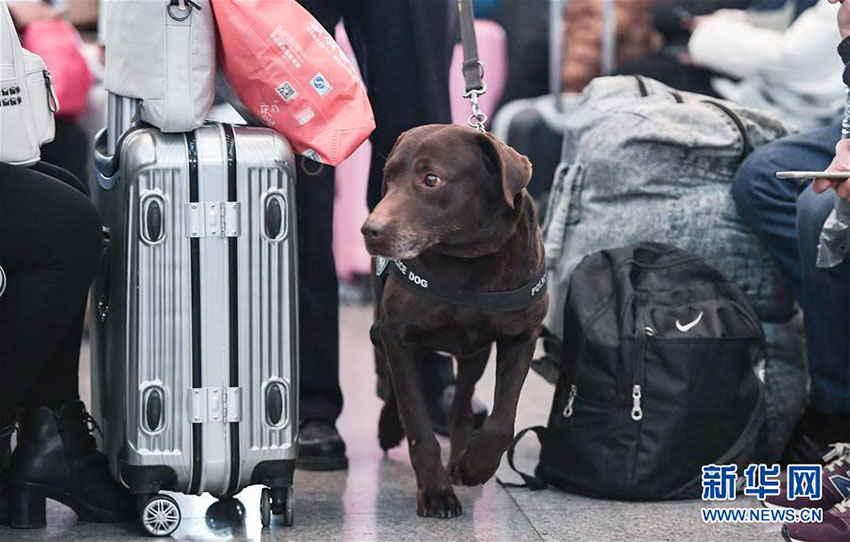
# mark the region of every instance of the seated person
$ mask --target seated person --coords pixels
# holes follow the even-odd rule
[[[109,473],[106,458],[96,450],[91,419],[77,393],[81,339],[88,289],[99,268],[102,248],[101,220],[85,194],[85,186],[64,170],[43,164],[27,168],[0,163],[0,280],[0,425],[0,523],[26,529],[45,525],[45,496],[71,507],[83,521],[126,521],[137,516],[133,498]],[[13,453],[9,441],[17,423],[17,445]]]
[[[760,10],[723,9],[706,16],[694,17],[690,24],[692,32],[687,44],[687,52],[678,57],[661,54],[635,60],[620,67],[619,74],[642,74],[659,80],[676,88],[716,96],[750,107],[773,110],[787,123],[799,129],[813,129],[828,124],[843,101],[844,90],[840,80],[841,64],[833,52],[840,39],[834,27],[836,8],[827,0],[820,0],[811,7],[811,0],[789,0],[782,9]],[[776,3],[764,1],[771,7]]]
[[[804,312],[808,357],[812,382],[809,407],[797,427],[783,459],[788,463],[818,463],[833,442],[850,442],[850,337],[843,323],[850,320],[850,261],[828,270],[816,266],[820,233],[825,220],[833,209],[836,195],[850,199],[850,181],[832,183],[822,180],[800,184],[793,180],[778,180],[774,172],[781,170],[821,170],[831,165],[831,169],[850,170],[850,141],[842,141],[836,146],[841,136],[840,122],[835,122],[829,126],[813,132],[788,136],[758,149],[743,162],[733,182],[733,194],[742,220],[754,229],[785,272],[793,293]],[[839,50],[844,61],[850,61],[850,2],[841,9],[844,18],[839,20],[842,40]],[[845,81],[849,82],[850,69],[845,69]]]
[[[800,129],[813,129],[829,122],[843,102],[844,90],[840,77],[842,66],[833,50],[840,40],[835,28],[836,7],[827,0],[820,0],[817,4],[804,11],[790,25],[780,26],[761,12],[756,19],[753,14],[738,10],[722,10],[704,18],[696,19],[693,33],[688,43],[688,53],[694,65],[711,69],[725,76],[712,79],[712,86],[719,96],[745,106],[774,110],[788,123]]]

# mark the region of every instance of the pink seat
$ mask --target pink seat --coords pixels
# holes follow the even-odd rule
[[[371,153],[371,145],[367,140],[355,153],[339,165],[336,170],[336,193],[334,206],[333,245],[338,279],[346,281],[350,280],[354,274],[368,274],[370,269],[370,257],[367,252],[360,229],[368,214],[366,202],[367,187]]]
[[[371,152],[371,143],[367,140],[347,159],[337,166],[335,175],[336,189],[334,208],[333,237],[333,246],[338,279],[346,281],[350,280],[354,274],[368,274],[370,269],[370,257],[367,253],[360,229],[368,214],[366,202],[366,198]],[[348,56],[356,63],[355,56],[342,24],[336,27],[336,40]]]

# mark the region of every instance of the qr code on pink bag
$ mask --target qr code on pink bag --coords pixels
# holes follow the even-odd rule
[[[284,81],[283,83],[276,88],[276,91],[284,101],[284,102],[288,102],[298,96],[298,92],[297,92],[292,84],[288,81]]]

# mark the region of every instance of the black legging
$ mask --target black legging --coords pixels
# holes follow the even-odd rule
[[[6,273],[6,288],[0,299],[0,425],[11,422],[20,406],[57,406],[78,398],[78,376],[80,347],[87,292],[97,271],[102,245],[101,221],[97,212],[85,194],[85,186],[64,170],[44,164],[27,168],[0,163],[0,265]]]

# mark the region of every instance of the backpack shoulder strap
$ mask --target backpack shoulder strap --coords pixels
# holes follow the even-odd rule
[[[501,479],[497,478],[497,482],[503,487],[514,488],[521,488],[526,487],[531,490],[539,490],[547,487],[547,483],[543,480],[535,476],[524,473],[517,469],[514,462],[515,447],[525,434],[532,430],[538,435],[538,439],[543,443],[543,432],[547,429],[543,426],[534,426],[522,430],[517,434],[507,450],[507,455],[508,463],[512,470],[518,474],[523,479],[524,483],[520,484],[503,482]]]

